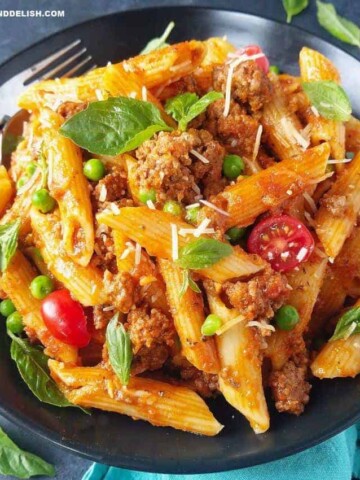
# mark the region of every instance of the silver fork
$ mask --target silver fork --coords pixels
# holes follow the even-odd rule
[[[15,138],[21,135],[23,122],[27,120],[28,114],[23,110],[19,111],[17,104],[17,97],[30,85],[38,81],[55,78],[58,73],[62,72],[62,77],[72,77],[82,69],[91,70],[97,66],[92,61],[92,57],[89,53],[85,58],[81,58],[87,53],[86,47],[81,46],[81,39],[78,39],[69,44],[28,68],[24,70],[0,86],[0,130],[3,134],[0,138],[1,151],[0,164],[7,166],[10,160],[10,152],[8,152],[6,139],[9,137]]]

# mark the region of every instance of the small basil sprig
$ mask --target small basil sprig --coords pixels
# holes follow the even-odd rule
[[[205,111],[210,104],[223,97],[223,93],[212,91],[200,98],[194,93],[186,93],[178,95],[168,100],[165,105],[165,111],[172,116],[179,124],[179,129],[183,131],[185,130],[189,122]]]
[[[18,243],[18,237],[21,221],[22,220],[18,219],[16,221],[0,226],[0,271],[4,272],[7,268],[16,251]]]
[[[35,396],[41,401],[48,404],[59,407],[73,407],[80,408],[69,402],[58,387],[55,381],[51,378],[48,366],[48,358],[39,347],[30,345],[29,341],[16,336],[8,331],[8,334],[12,340],[10,351],[11,357],[14,361],[23,380]],[[82,409],[86,414],[88,411]]]
[[[287,14],[287,23],[291,23],[292,17],[297,15],[303,11],[308,6],[309,2],[308,0],[282,0],[283,6]]]
[[[360,307],[353,307],[342,315],[338,321],[333,335],[330,339],[330,341],[333,341],[341,339],[346,338],[350,335],[359,334],[360,332]]]
[[[118,323],[119,316],[117,313],[110,321],[107,327],[106,334],[106,343],[108,350],[110,363],[115,373],[123,385],[127,385],[129,381],[132,359],[133,358],[131,342],[129,334],[126,331],[122,323]]]
[[[350,101],[344,89],[336,83],[332,81],[316,81],[312,82],[304,82],[302,85],[305,92],[311,103],[324,118],[337,121],[348,121],[351,115],[352,109]]]
[[[182,278],[182,283],[181,288],[179,293],[180,297],[181,298],[186,292],[189,287],[192,290],[197,293],[201,293],[200,289],[196,283],[191,277],[189,270],[185,269],[182,272],[183,277]]]
[[[157,37],[149,41],[142,51],[141,50],[140,54],[146,54],[164,47],[169,45],[166,42],[171,32],[175,26],[175,24],[173,21],[169,23],[161,37]]]
[[[360,47],[360,28],[354,23],[338,15],[334,6],[330,3],[325,3],[318,0],[317,2],[317,17],[320,25],[333,36],[338,39],[349,44]]]
[[[162,118],[159,109],[152,104],[147,102],[125,97],[114,97],[106,100],[90,103],[88,108],[76,114],[64,123],[60,129],[62,135],[69,138],[76,144],[92,153],[112,156],[133,150],[160,130],[169,131],[173,129],[167,125]]]
[[[0,474],[7,476],[13,476],[22,479],[26,479],[38,475],[42,475],[48,477],[53,477],[55,474],[54,466],[41,459],[40,457],[20,449],[6,434],[0,427]]]
[[[217,240],[208,238],[201,238],[194,241],[181,248],[179,252],[179,257],[176,261],[178,265],[185,269],[201,269],[210,267],[227,256],[231,255],[233,250],[231,246]]]

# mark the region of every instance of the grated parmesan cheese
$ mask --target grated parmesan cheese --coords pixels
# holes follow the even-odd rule
[[[119,207],[114,203],[110,203],[110,205],[109,205],[111,210],[113,214],[118,215],[122,212],[121,211]]]
[[[184,68],[191,65],[191,60],[187,60],[183,62],[178,64],[179,65],[174,65],[169,68],[170,71],[175,72],[176,72],[183,69]]]
[[[200,207],[200,203],[198,202],[191,204],[185,207],[185,209],[189,209],[193,208]]]
[[[192,188],[195,193],[200,194],[201,194],[200,188],[195,184],[191,186],[193,187]]]
[[[129,97],[135,99],[137,97],[137,93],[134,91],[133,91],[129,93]]]
[[[319,117],[320,115],[316,107],[315,106],[311,106],[310,108],[313,113],[316,117]]]
[[[216,331],[216,335],[220,335],[224,333],[228,330],[242,321],[246,320],[244,319],[246,318],[242,315],[239,315],[234,318],[226,322]]]
[[[272,325],[268,324],[263,321],[259,321],[253,320],[254,321],[249,321],[247,324],[248,327],[254,327],[259,328],[259,330],[263,332],[263,331],[266,332],[268,331],[273,332],[275,331],[275,327]]]
[[[201,199],[200,198],[200,203],[201,203],[212,209],[225,216],[230,216],[230,214],[222,209],[218,207],[212,203],[208,201]]]
[[[135,246],[135,265],[139,265],[141,261],[141,245],[137,242]]]
[[[209,164],[210,163],[208,159],[198,152],[196,150],[192,149],[191,148],[190,153],[191,153],[196,157],[202,162],[205,164]]]
[[[310,179],[308,183],[311,185],[312,184],[317,184],[330,178],[334,175],[334,172],[329,172],[325,174],[317,179],[311,180]]]
[[[299,262],[303,261],[306,256],[308,252],[308,249],[304,247],[302,247],[299,251],[296,257],[296,258]]]
[[[107,189],[105,185],[102,185],[101,188],[99,197],[99,201],[101,202],[105,202],[107,197]]]
[[[147,90],[146,86],[142,86],[142,99],[143,101],[147,101]]]
[[[181,228],[178,232],[180,236],[184,237],[188,235],[195,235],[193,234],[198,231],[197,230],[196,228],[186,229],[188,228]],[[209,234],[210,235],[215,233],[215,229],[213,228],[207,228],[201,233],[205,234]]]
[[[152,200],[147,200],[147,202],[146,203],[148,208],[152,210],[156,210],[156,208]]]
[[[290,137],[292,137],[294,141],[300,145],[304,150],[306,150],[310,144],[309,140],[304,138],[301,134],[296,128],[291,121],[291,120],[285,117],[282,117],[280,121],[284,129],[286,130]]]
[[[259,125],[256,135],[256,137],[253,151],[252,158],[254,160],[256,159],[259,151],[261,140],[261,138],[263,130],[263,126],[261,125]]]
[[[98,100],[100,101],[104,100],[104,97],[102,92],[101,89],[96,89],[95,92],[95,94]]]
[[[171,222],[171,226],[172,246],[172,257],[173,261],[179,260],[178,259],[178,238],[177,225],[172,223]]]
[[[211,220],[207,218],[205,218],[195,230],[193,235],[197,238],[201,236],[205,231],[210,223],[211,223]]]
[[[352,322],[349,327],[346,333],[343,338],[345,340],[349,338],[352,334],[356,328],[357,325],[356,322]]]
[[[304,198],[310,207],[313,213],[315,213],[317,212],[317,208],[315,203],[313,199],[309,194],[308,192],[304,192],[303,195]]]
[[[347,158],[343,159],[332,159],[328,160],[328,164],[340,164],[349,163],[353,160],[350,158]]]
[[[103,308],[103,312],[106,312],[111,311],[115,309],[115,307],[111,305],[112,306],[108,306]]]

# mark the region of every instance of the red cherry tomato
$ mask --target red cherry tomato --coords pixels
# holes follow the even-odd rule
[[[83,308],[80,303],[72,299],[68,290],[63,289],[55,291],[47,296],[42,302],[41,313],[45,324],[53,336],[65,343],[81,348],[86,346],[90,341],[90,335],[87,329],[87,320]]]
[[[294,269],[300,263],[307,260],[313,251],[314,247],[314,240],[311,234],[304,224],[295,218],[287,215],[278,215],[269,217],[259,222],[253,229],[248,239],[247,245],[249,252],[257,254],[270,263],[273,269],[277,271],[284,272]]]
[[[245,54],[249,56],[255,55],[256,54],[263,53],[262,49],[257,45],[248,45],[248,46],[241,48],[237,53],[242,55]],[[269,62],[268,58],[264,55],[263,57],[258,58],[254,60],[261,69],[267,74],[269,71]]]

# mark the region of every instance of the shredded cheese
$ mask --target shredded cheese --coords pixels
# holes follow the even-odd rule
[[[216,335],[221,335],[234,326],[241,322],[245,320],[245,316],[241,315],[239,315],[232,319],[227,321],[216,331]]]
[[[152,200],[147,200],[147,202],[146,203],[148,208],[152,210],[156,210],[156,208]]]
[[[296,143],[297,143],[305,150],[307,149],[310,144],[309,140],[304,138],[301,134],[296,128],[291,121],[291,120],[285,117],[282,117],[280,121],[283,127],[293,139]]]
[[[179,260],[178,259],[178,238],[177,225],[172,223],[171,222],[171,226],[172,246],[172,257],[173,261]]]
[[[202,199],[198,200],[203,204],[212,209],[225,216],[230,216],[230,214],[222,209],[218,207],[212,203],[208,201]]]
[[[308,192],[304,192],[303,195],[304,198],[310,207],[313,213],[315,213],[317,212],[317,208],[315,203],[313,199],[309,194]]]
[[[259,151],[261,140],[261,138],[263,130],[263,126],[261,125],[259,125],[256,135],[256,137],[253,151],[252,158],[254,160],[256,159]]]
[[[345,340],[349,338],[352,334],[356,328],[356,322],[352,322],[349,327],[346,333],[343,338]]]
[[[296,258],[299,262],[303,261],[306,256],[308,253],[308,249],[304,247],[302,247],[299,251],[296,257]]]
[[[98,100],[100,101],[104,100],[104,96],[101,90],[102,89],[96,89],[95,92],[95,94]]]
[[[332,159],[328,160],[328,164],[338,164],[349,163],[353,160],[350,158],[347,158],[343,159]]]
[[[147,101],[147,90],[146,86],[142,86],[142,99],[143,101]]]
[[[104,202],[106,200],[107,196],[107,189],[105,185],[102,185],[101,188],[100,192],[99,199],[100,202]]]
[[[176,72],[183,69],[184,68],[191,65],[191,60],[187,60],[183,62],[176,65],[171,66],[169,69],[170,71],[175,72]]]
[[[325,252],[318,247],[316,246],[314,249],[315,253],[321,258],[328,258]]]
[[[138,243],[136,243],[135,248],[135,265],[139,265],[141,261],[141,245]]]
[[[326,180],[327,179],[332,177],[334,173],[335,172],[329,172],[325,174],[317,179],[311,180],[309,180],[308,184],[317,184],[321,182]]]
[[[181,228],[178,232],[180,236],[184,237],[188,235],[194,235],[197,231],[197,229],[195,228],[188,228],[190,229],[185,228]],[[210,235],[215,233],[215,229],[213,228],[207,228],[201,233],[204,234],[208,234]]]
[[[192,188],[195,193],[200,194],[201,194],[200,188],[195,184],[191,186],[193,187]]]
[[[199,237],[204,233],[208,226],[211,222],[211,220],[207,218],[205,218],[195,230],[194,235],[194,237]]]
[[[110,203],[110,208],[113,214],[114,213],[115,215],[119,215],[121,212],[120,208],[114,203]]]
[[[263,332],[268,332],[266,331],[273,332],[275,331],[275,327],[272,325],[268,324],[263,321],[259,321],[253,320],[254,321],[249,321],[247,324],[248,327],[254,327],[258,328]]]
[[[134,91],[133,91],[129,93],[129,97],[135,99],[137,97],[137,93]]]
[[[111,311],[115,309],[115,307],[111,305],[111,306],[104,307],[103,310],[105,312]]]
[[[208,159],[198,152],[196,150],[192,149],[191,148],[190,153],[191,153],[196,157],[202,162],[205,164],[209,164],[210,163]]]
[[[316,107],[315,106],[311,106],[310,108],[313,113],[316,117],[319,117],[320,115]]]
[[[200,207],[200,203],[198,202],[191,204],[185,207],[185,209],[190,209],[198,207]]]

